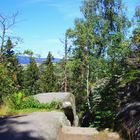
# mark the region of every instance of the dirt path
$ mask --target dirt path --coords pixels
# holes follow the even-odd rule
[[[59,136],[59,140],[95,140],[94,137],[94,135],[98,134],[98,131],[96,129],[92,128],[88,128],[74,127],[63,127],[60,131]]]

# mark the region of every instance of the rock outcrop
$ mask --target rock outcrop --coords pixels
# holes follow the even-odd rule
[[[0,119],[0,139],[3,140],[57,140],[58,134],[61,127],[66,126],[70,126],[70,124],[63,112],[59,112],[53,111],[51,112],[36,112],[24,115],[18,116],[14,116],[3,118]]]
[[[75,98],[74,95],[68,92],[53,92],[51,93],[41,93],[34,96],[40,103],[49,103],[53,101],[56,101],[61,102],[61,108],[63,108],[65,114],[70,122],[72,126],[78,126],[78,118],[76,114]]]
[[[76,118],[75,100],[74,96],[70,93],[42,93],[44,94],[40,94],[33,96],[41,103],[48,103],[53,101],[57,101],[61,102],[61,106],[64,110],[64,112],[60,111],[40,112],[36,112],[18,116],[13,116],[0,118],[0,139],[5,140],[80,140],[121,140],[118,134],[110,132],[99,132],[94,128],[88,128],[74,127],[78,124]]]
[[[128,133],[129,137],[129,139],[135,140],[139,140],[140,138],[140,78],[138,78],[126,84],[126,86],[122,88],[120,88],[119,96],[120,98],[120,108],[119,112],[116,116],[116,121],[120,121],[121,122]]]

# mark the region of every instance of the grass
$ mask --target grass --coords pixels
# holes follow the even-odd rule
[[[124,77],[122,77],[121,85],[124,85],[129,82],[135,80],[138,76],[139,78],[140,72],[140,70],[131,70],[127,73],[126,73]]]
[[[0,116],[10,116],[19,115],[26,114],[34,112],[44,112],[53,111],[51,110],[56,111],[61,111],[57,109],[58,110],[54,109],[46,109],[32,108],[22,109],[18,110],[10,108],[7,106],[2,105],[1,107],[0,105]]]
[[[47,103],[41,103],[36,99],[31,96],[25,97],[24,93],[20,92],[16,93],[15,93],[10,96],[5,97],[3,101],[3,105],[0,106],[0,116],[6,116],[25,114],[35,112],[42,112],[47,111],[58,110],[59,112],[61,104],[59,101],[54,101]]]

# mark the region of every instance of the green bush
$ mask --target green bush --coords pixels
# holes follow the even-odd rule
[[[7,103],[9,107],[12,108],[16,109],[20,109],[22,102],[22,101],[25,97],[25,94],[22,92],[17,92],[19,93],[15,93],[12,95],[8,96],[6,100],[6,105]]]
[[[35,99],[31,96],[24,98],[21,104],[20,109],[33,108],[38,108],[38,107],[40,103]]]
[[[60,103],[55,101],[48,103],[39,103],[39,101],[35,99],[31,96],[29,97],[28,97],[24,100],[23,101],[21,105],[20,109],[32,108],[45,109],[50,109],[48,110],[53,109],[58,109],[60,104]]]
[[[7,101],[9,107],[17,110],[27,109],[31,108],[42,109],[46,109],[50,110],[55,109],[59,109],[60,107],[60,102],[56,101],[55,101],[48,103],[39,103],[39,101],[31,96],[27,97],[24,96],[26,95],[22,92],[18,92],[20,93],[16,93],[8,97],[8,101],[7,99],[8,103]]]

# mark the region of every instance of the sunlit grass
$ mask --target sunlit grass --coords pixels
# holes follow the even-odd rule
[[[8,112],[7,113],[8,109],[6,106],[2,105],[0,107],[0,116],[5,116]]]
[[[19,110],[9,108],[9,107],[3,105],[1,106],[0,107],[0,116],[9,116],[18,115],[30,113],[35,112],[44,112],[53,111],[51,110],[56,111],[61,111],[59,110],[49,109],[45,109],[31,108]]]

